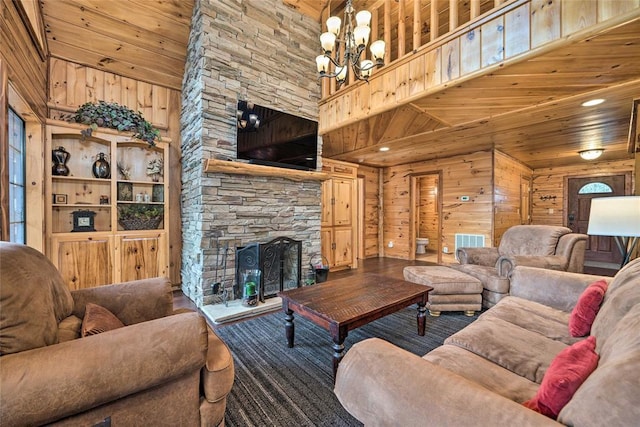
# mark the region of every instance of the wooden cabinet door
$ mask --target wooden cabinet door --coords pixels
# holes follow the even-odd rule
[[[52,240],[52,262],[58,269],[65,283],[70,290],[74,290],[114,283],[113,270],[113,245],[111,236],[98,237],[66,236],[62,237],[53,235]]]
[[[334,263],[334,267],[347,266],[353,264],[353,250],[352,246],[353,238],[353,231],[350,227],[344,228],[339,228],[337,227],[333,229],[333,235],[334,251],[333,249]]]
[[[332,188],[333,184],[331,179],[322,181],[321,196],[321,226],[324,227],[333,225],[333,193]]]
[[[165,236],[165,233],[159,233],[154,235],[124,235],[119,237],[118,249],[120,254],[119,263],[119,269],[120,273],[119,281],[127,281],[158,277],[167,277],[168,273],[168,266],[165,265],[166,256],[163,252]]]
[[[333,221],[333,225],[340,226],[344,226],[351,225],[352,221],[353,193],[353,189],[354,181],[350,179],[339,179],[333,178],[333,196],[334,202]]]
[[[330,267],[334,267],[333,252],[332,248],[333,246],[333,228],[321,228],[321,254],[326,258],[328,262]]]

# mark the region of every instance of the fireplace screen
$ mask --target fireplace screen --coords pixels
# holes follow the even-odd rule
[[[259,288],[259,298],[263,303],[266,298],[275,297],[279,291],[299,287],[301,280],[301,241],[281,237],[264,244],[256,243],[237,249],[236,256],[236,298],[241,298],[243,286],[243,272],[256,269],[262,271]]]

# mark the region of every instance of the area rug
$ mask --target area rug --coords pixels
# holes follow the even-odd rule
[[[226,426],[359,426],[363,425],[345,411],[333,393],[332,362],[332,342],[327,331],[300,317],[295,317],[295,348],[287,348],[284,327],[284,313],[276,312],[218,328],[216,332],[229,346],[234,356],[236,376],[232,390],[227,400]],[[444,339],[471,323],[478,316],[468,317],[460,313],[444,313],[439,317],[427,316],[426,334],[421,338],[417,333],[416,317],[417,311],[414,305],[350,332],[345,342],[346,352],[355,343],[371,337],[382,338],[415,354],[422,355],[443,343]]]

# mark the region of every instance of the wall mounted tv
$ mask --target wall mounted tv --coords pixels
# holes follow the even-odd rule
[[[245,101],[239,101],[237,111],[237,158],[257,164],[304,170],[315,170],[317,163],[318,122],[275,110]]]

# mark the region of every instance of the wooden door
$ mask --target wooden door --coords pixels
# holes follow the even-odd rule
[[[333,216],[333,225],[340,226],[352,225],[353,192],[354,179],[337,179],[333,178],[333,201],[334,205]]]
[[[54,235],[52,239],[52,262],[58,269],[65,283],[70,290],[76,290],[114,283],[113,266],[112,256],[113,252],[112,238],[108,236],[101,236],[83,237],[81,233],[76,236],[68,236],[62,237]]]
[[[587,234],[589,216],[591,203],[591,199],[602,197],[621,196],[625,195],[625,175],[614,175],[610,176],[572,178],[568,178],[568,207],[567,226],[577,233]],[[621,260],[621,253],[617,248],[613,238],[606,236],[589,236],[585,254],[585,264],[592,262],[608,263],[620,265]]]

